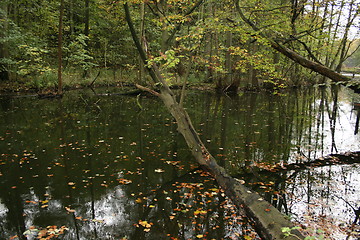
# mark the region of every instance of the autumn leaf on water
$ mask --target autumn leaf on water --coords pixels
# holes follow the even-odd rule
[[[199,215],[200,214],[204,215],[207,214],[207,211],[199,209],[195,211],[194,210],[194,215]]]
[[[121,178],[120,179],[116,179],[118,180],[120,184],[124,184],[124,185],[132,183],[132,181],[127,179]]]
[[[235,180],[241,184],[245,184],[245,181],[244,180],[236,179],[235,177]]]
[[[144,227],[144,231],[147,232],[149,232],[151,227],[153,224],[154,223],[150,223],[146,221],[139,220],[139,225],[143,227]]]
[[[98,219],[93,219],[91,220],[92,222],[103,223],[104,221],[105,220]]]
[[[34,226],[30,226],[28,230],[27,230],[22,234],[26,236],[27,235],[31,235],[36,234],[41,230],[36,229]]]
[[[75,212],[75,210],[68,207],[66,207],[64,208],[68,211],[66,212],[73,213]]]
[[[58,227],[54,225],[55,226],[48,226],[45,228],[40,229],[36,229],[35,226],[28,227],[30,228],[22,234],[26,236],[29,235],[33,237],[36,237],[36,239],[48,239],[55,238],[60,235],[65,233],[64,232],[67,230],[69,230],[68,228],[64,226]]]

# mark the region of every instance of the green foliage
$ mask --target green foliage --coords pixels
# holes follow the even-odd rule
[[[176,54],[174,50],[167,50],[165,53],[160,55],[160,56],[152,58],[148,61],[148,67],[151,67],[154,63],[159,64],[161,64],[161,67],[164,69],[171,69],[175,67],[180,61],[180,56],[176,56]]]
[[[253,68],[259,82],[270,82],[280,89],[289,83],[294,71],[293,63],[281,54],[276,61],[268,41],[262,34],[266,35],[307,58],[311,57],[305,46],[323,63],[336,65],[340,34],[334,34],[328,26],[335,23],[338,12],[329,17],[331,4],[328,0],[318,6],[311,1],[301,1],[297,7],[281,0],[269,1],[245,0],[240,2],[240,6],[247,18],[256,23],[260,31],[255,31],[241,19],[232,1],[204,1],[192,10],[198,1],[189,0],[173,1],[145,1],[138,0],[132,1],[112,1],[108,0],[90,1],[90,33],[86,37],[84,33],[85,15],[84,2],[80,0],[65,1],[63,51],[64,49],[64,66],[74,70],[87,71],[96,66],[124,70],[130,65],[139,71],[139,59],[126,23],[122,6],[123,2],[129,2],[132,18],[139,37],[142,25],[148,55],[153,57],[148,64],[157,63],[167,75],[181,75],[179,68],[189,68],[198,72],[189,72],[220,79],[230,72],[236,76],[246,75]],[[57,41],[59,14],[59,0],[40,1],[18,0],[5,2],[4,7],[0,7],[0,48],[0,69],[16,73],[22,77],[38,76],[54,68],[57,62]],[[296,74],[308,77],[310,72],[300,67],[296,69]],[[9,49],[8,54],[1,53],[1,45]],[[141,6],[145,6],[144,19],[142,19]],[[350,1],[343,1],[347,7]],[[359,59],[357,52],[353,58]],[[329,5],[325,13],[325,4]],[[294,20],[294,13],[298,14]],[[294,84],[301,84],[300,80]]]
[[[56,87],[58,79],[57,78],[57,74],[53,71],[48,71],[34,76],[27,81],[26,84],[28,87],[36,89],[44,89],[52,88]]]
[[[47,63],[44,59],[45,55],[49,52],[48,51],[42,48],[33,46],[25,45],[21,45],[19,46],[20,52],[23,56],[17,63],[18,68],[17,73],[21,76],[34,76],[43,74],[52,71],[52,69]]]
[[[291,236],[296,238],[300,240],[301,238],[292,233],[290,233],[294,230],[302,229],[299,227],[294,227],[290,228],[288,227],[284,227],[281,229],[285,236],[287,237]],[[325,233],[321,230],[316,230],[316,231],[315,235],[310,236],[306,236],[304,239],[305,240],[323,240],[324,238],[325,237],[321,234]]]
[[[96,66],[96,64],[92,62],[94,59],[89,53],[87,49],[87,42],[89,38],[83,34],[79,34],[74,40],[70,42],[68,46],[64,48],[64,52],[66,53],[66,57],[64,59],[67,63],[68,64],[73,67],[79,67],[84,70],[88,70],[92,67]]]

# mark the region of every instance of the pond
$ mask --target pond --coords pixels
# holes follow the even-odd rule
[[[0,239],[34,239],[39,236],[46,237],[56,233],[60,239],[257,239],[252,223],[235,208],[210,176],[198,168],[177,129],[176,123],[157,98],[146,96],[133,97],[114,94],[122,89],[98,89],[96,94],[89,90],[67,92],[62,99],[38,99],[34,97],[0,97]],[[348,89],[334,87],[291,91],[278,96],[267,93],[242,93],[236,96],[221,96],[206,92],[189,91],[185,106],[202,139],[220,164],[234,177],[244,180],[247,186],[258,191],[270,202],[297,223],[317,229],[329,232],[334,239],[345,239],[350,231],[349,239],[356,239],[356,229],[349,228],[355,217],[354,208],[359,207],[360,183],[359,163],[336,163],[325,166],[319,165],[292,170],[270,171],[273,166],[295,163],[306,163],[335,152],[360,151],[359,124],[360,110],[353,104],[360,101],[360,97]]]

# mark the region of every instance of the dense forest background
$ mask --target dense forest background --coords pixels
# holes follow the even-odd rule
[[[192,83],[212,82],[218,89],[227,90],[236,89],[240,86],[254,88],[268,83],[278,88],[323,82],[325,78],[314,78],[315,73],[290,60],[270,46],[269,41],[273,40],[314,62],[318,63],[338,72],[346,70],[356,71],[360,65],[359,34],[359,6],[357,0],[244,0],[208,1],[174,0],[117,1],[103,0],[2,0],[0,4],[0,81],[20,82],[32,88],[55,87],[58,80],[58,63],[61,62],[64,85],[88,83],[99,77],[98,82],[128,81],[142,83],[148,83],[144,65],[140,60],[126,22],[123,4],[128,2],[139,39],[149,59],[149,64],[156,63],[170,84],[179,84],[186,80]]]

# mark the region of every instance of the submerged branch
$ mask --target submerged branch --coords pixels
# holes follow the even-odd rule
[[[357,152],[349,152],[341,154],[331,154],[327,156],[316,159],[311,161],[299,163],[286,164],[282,165],[278,165],[272,166],[268,168],[261,168],[262,171],[279,172],[289,171],[294,170],[299,171],[310,168],[314,168],[326,166],[337,165],[360,163],[360,151],[355,151]]]

